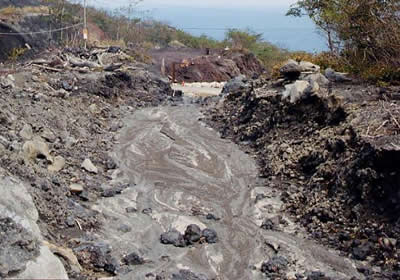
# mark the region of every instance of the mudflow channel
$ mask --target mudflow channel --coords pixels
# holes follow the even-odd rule
[[[173,107],[162,107],[140,110],[126,121],[126,127],[118,139],[120,143],[113,155],[119,163],[119,168],[113,175],[112,185],[130,182],[133,186],[114,197],[102,199],[93,207],[104,214],[104,226],[99,233],[101,238],[108,241],[117,259],[121,260],[125,255],[135,252],[145,259],[145,264],[134,266],[122,266],[118,279],[155,279],[156,275],[163,277],[158,279],[187,279],[176,276],[182,270],[189,270],[201,276],[197,279],[265,279],[260,270],[261,264],[276,256],[284,256],[288,261],[287,274],[292,275],[314,271],[321,271],[336,279],[349,279],[354,276],[362,280],[353,263],[343,257],[339,257],[338,253],[319,246],[304,237],[301,230],[280,212],[281,203],[279,199],[280,193],[257,180],[257,169],[254,161],[230,141],[221,139],[217,133],[200,122],[201,114],[195,105],[184,105]],[[183,233],[189,224],[196,224],[203,228],[211,228],[217,232],[219,241],[214,244],[199,244],[183,248],[160,244],[160,235],[173,227]],[[259,227],[265,217],[275,217],[280,214],[288,222],[284,229],[277,231],[264,230]],[[208,212],[221,219],[215,220],[205,218]],[[134,207],[138,211],[134,212],[125,210]]]

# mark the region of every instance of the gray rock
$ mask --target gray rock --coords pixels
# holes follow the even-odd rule
[[[330,82],[323,74],[319,73],[314,73],[316,74],[311,74],[304,77],[303,80],[308,81],[310,84],[315,83],[316,83],[322,86],[327,86]]]
[[[43,239],[41,232],[37,224],[38,217],[38,213],[31,197],[23,183],[16,179],[8,177],[1,176],[2,171],[0,169],[0,212],[3,218],[7,218],[12,220],[13,227],[7,227],[8,231],[14,227],[18,228],[18,232],[14,234],[10,234],[6,238],[14,238],[21,239],[20,241],[12,242],[7,241],[8,246],[13,245],[19,246],[19,252],[13,257],[13,251],[11,247],[5,260],[0,259],[0,266],[3,274],[15,264],[11,262],[17,258],[20,268],[16,269],[12,276],[19,279],[68,279],[68,276],[60,260],[50,251],[48,247],[41,243]],[[1,245],[0,256],[7,245]],[[25,267],[24,272],[18,273],[21,267]],[[36,248],[35,242],[30,241],[37,240],[38,247]],[[33,258],[28,257],[33,255]]]
[[[349,74],[345,73],[337,72],[332,69],[333,68],[328,68],[325,70],[325,74],[326,78],[333,82],[348,82],[352,80],[346,76]]]
[[[303,69],[302,68],[296,61],[289,59],[280,69],[280,73],[286,78],[290,80],[297,80],[300,76]]]
[[[189,244],[193,244],[199,241],[201,237],[201,231],[200,227],[194,224],[192,224],[188,226],[185,231],[184,238],[188,245]]]
[[[17,224],[10,218],[0,217],[0,247],[1,245],[0,254],[0,276],[5,278],[11,274],[25,270],[28,261],[36,258],[39,254],[39,242],[34,236],[19,224]]]
[[[218,242],[218,238],[217,234],[215,230],[206,228],[202,232],[202,237],[204,237],[207,243],[216,243]]]
[[[299,100],[306,94],[311,92],[311,87],[312,87],[309,82],[305,81],[296,81],[295,83],[291,84],[285,86],[285,90],[282,94],[282,98],[284,99],[289,98],[291,103],[295,103]]]
[[[307,61],[301,61],[299,65],[301,68],[303,73],[304,72],[308,72],[319,73],[320,71],[320,66],[317,65]]]
[[[53,163],[47,167],[50,172],[58,172],[62,170],[65,166],[66,163],[64,158],[61,156],[56,156],[55,158],[54,156]]]
[[[208,280],[208,278],[204,275],[203,274],[197,275],[194,273],[188,270],[180,270],[179,273],[175,274],[172,275],[172,280]]]
[[[98,172],[98,168],[92,163],[90,159],[85,159],[82,164],[81,167],[85,170],[91,173],[97,174]]]
[[[169,231],[162,234],[161,235],[160,240],[162,244],[170,245],[174,245],[176,247],[185,247],[186,245],[186,243],[183,236],[180,232],[175,229],[173,229]]]
[[[231,93],[237,92],[248,88],[249,87],[248,80],[244,75],[241,75],[234,78],[226,83],[222,90],[222,94]]]
[[[51,157],[48,145],[44,142],[40,140],[36,139],[38,140],[28,141],[23,145],[23,152],[26,159],[33,160],[41,156],[48,160],[49,162],[53,162],[53,158]]]
[[[31,140],[33,137],[33,131],[31,125],[27,124],[26,123],[20,132],[19,135],[25,140]]]
[[[78,194],[82,193],[84,189],[83,185],[79,184],[71,184],[69,187],[70,192],[73,193]]]
[[[54,133],[50,130],[46,128],[42,131],[41,136],[42,138],[51,143],[54,143],[55,142],[57,138]]]
[[[145,263],[143,258],[138,255],[137,253],[133,252],[123,258],[123,263],[125,263],[127,265],[141,265]]]

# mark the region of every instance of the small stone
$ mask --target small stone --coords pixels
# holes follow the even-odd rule
[[[55,142],[57,138],[54,133],[50,130],[46,128],[42,131],[41,136],[42,138],[51,143],[54,143]]]
[[[209,220],[213,220],[217,221],[221,219],[217,217],[213,214],[210,213],[206,215],[206,219]]]
[[[176,247],[185,247],[186,245],[186,243],[183,236],[180,232],[175,229],[173,229],[169,231],[162,234],[160,238],[161,243],[169,245],[167,244],[173,245]]]
[[[150,208],[145,208],[147,209],[143,209],[142,212],[142,213],[146,215],[150,215],[152,213],[152,209]]]
[[[19,135],[25,140],[31,140],[33,137],[33,131],[31,125],[27,124],[26,123],[20,132]]]
[[[66,163],[64,158],[61,156],[56,156],[54,159],[52,164],[48,166],[48,170],[51,172],[58,172],[62,170],[65,166]]]
[[[82,193],[84,188],[83,187],[81,184],[71,184],[69,187],[70,192],[73,193],[77,194]]]
[[[137,253],[133,252],[123,258],[123,263],[125,263],[127,265],[141,265],[145,263],[143,258],[138,255]]]
[[[81,167],[87,171],[91,173],[97,174],[98,172],[98,168],[92,163],[90,159],[85,159],[82,164]]]
[[[72,91],[73,87],[74,86],[71,86],[68,82],[64,81],[62,83],[62,88],[67,91]]]
[[[98,108],[96,104],[91,104],[88,108],[91,113],[94,114],[98,112]]]
[[[75,225],[75,221],[74,217],[70,216],[68,216],[66,220],[66,225],[69,227],[74,227]]]
[[[206,228],[202,232],[202,237],[204,237],[205,238],[207,243],[217,243],[218,241],[218,239],[217,234],[215,230]]]
[[[194,224],[192,224],[188,226],[185,231],[184,238],[186,240],[187,244],[193,244],[199,241],[201,237],[201,231],[200,227]]]
[[[128,233],[128,232],[132,231],[132,228],[127,225],[122,225],[117,229],[120,231],[124,233]]]
[[[127,213],[136,213],[137,211],[137,209],[133,207],[128,207],[125,209]]]

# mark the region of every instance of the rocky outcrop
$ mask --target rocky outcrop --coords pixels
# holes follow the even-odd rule
[[[12,177],[5,176],[4,171],[0,170],[0,264],[0,276],[3,278],[14,277],[22,279],[69,279],[61,262],[50,250],[43,242],[43,236],[42,236],[37,223],[38,219],[38,213],[30,195],[22,182]]]

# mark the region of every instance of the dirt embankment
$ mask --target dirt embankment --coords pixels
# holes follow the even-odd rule
[[[208,112],[208,123],[218,129],[224,137],[232,139],[257,158],[262,176],[280,181],[279,188],[284,190],[282,198],[285,203],[285,208],[310,232],[311,236],[334,248],[338,248],[345,254],[359,261],[359,270],[369,279],[399,279],[400,259],[400,220],[398,215],[400,208],[400,193],[398,183],[400,179],[400,149],[399,124],[400,102],[392,99],[395,90],[383,93],[382,89],[361,85],[349,85],[335,86],[331,89],[321,89],[317,94],[309,95],[296,103],[283,100],[279,93],[281,89],[273,88],[268,81],[253,81],[249,87],[235,91],[225,96],[214,109]]]
[[[186,48],[180,49],[166,48],[168,49],[155,50],[150,52],[155,64],[154,66],[158,71],[162,68],[163,59],[165,67],[165,74],[171,77],[173,76],[173,64],[175,64],[175,78],[177,82],[220,82],[227,81],[241,74],[250,77],[257,77],[262,74],[265,70],[261,63],[254,54],[243,51],[229,50],[210,50],[208,54],[206,50],[199,50]]]
[[[91,206],[98,198],[106,195],[102,186],[108,182],[117,165],[109,156],[109,152],[118,141],[116,134],[123,127],[122,119],[137,109],[147,106],[155,106],[167,100],[172,93],[168,82],[148,71],[140,64],[125,64],[126,68],[110,72],[82,67],[64,66],[68,64],[63,58],[79,55],[84,62],[91,55],[84,51],[72,53],[65,51],[44,53],[41,59],[17,66],[15,70],[0,74],[0,171],[4,169],[7,175],[16,177],[26,182],[39,214],[39,224],[42,234],[46,240],[56,247],[49,247],[62,256],[71,279],[85,279],[95,271],[100,276],[109,275],[104,263],[94,268],[94,262],[85,261],[89,258],[96,259],[93,252],[88,244],[99,242],[92,233],[101,223],[98,212],[91,210]],[[76,269],[73,262],[65,256],[66,248],[73,248],[81,246],[80,251],[75,253],[83,265],[83,269]],[[0,275],[7,278],[7,263],[0,267]],[[121,192],[125,185],[113,185],[112,188]],[[15,260],[13,255],[9,260]],[[50,63],[43,64],[44,60]]]

